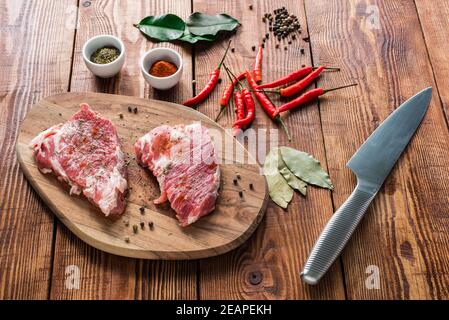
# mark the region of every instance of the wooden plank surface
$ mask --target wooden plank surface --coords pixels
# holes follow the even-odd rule
[[[449,161],[449,136],[427,54],[417,14],[412,1],[376,1],[372,3],[378,11],[379,26],[373,25],[367,18],[367,3],[363,1],[344,2],[340,1],[316,1],[306,0],[306,6],[314,59],[317,64],[336,63],[344,69],[338,78],[323,77],[318,84],[326,89],[346,83],[359,82],[358,87],[336,92],[321,100],[320,106],[324,137],[331,177],[335,184],[333,195],[335,207],[340,206],[349,195],[355,185],[355,177],[344,165],[357,148],[378,125],[399,105],[412,95],[429,86],[434,86],[433,98],[426,116],[419,130],[376,198],[343,254],[343,261],[348,299],[439,299],[448,297],[449,236],[446,205],[449,194],[447,186]],[[371,266],[379,267],[380,289],[371,289],[364,284]]]
[[[0,299],[46,299],[48,295],[49,281],[51,276],[52,242],[54,220],[53,215],[26,181],[19,168],[14,149],[16,135],[19,123],[25,116],[31,105],[47,95],[66,91],[68,86],[74,30],[64,24],[69,20],[70,8],[75,8],[76,1],[11,1],[0,1],[0,56],[0,175],[0,259]]]
[[[429,299],[448,298],[449,269],[447,201],[449,197],[447,184],[449,164],[448,103],[449,96],[447,48],[449,3],[445,1],[408,0],[390,1],[289,0],[278,4],[266,0],[256,1],[105,1],[23,1],[1,0],[0,87],[0,173],[4,178],[0,182],[0,299],[30,298],[39,299],[109,299],[231,299],[308,299],[399,299],[416,298]],[[14,152],[18,124],[31,106],[44,96],[68,90],[106,92],[180,102],[192,95],[192,78],[201,88],[223,52],[226,38],[213,44],[196,46],[150,42],[131,25],[145,16],[171,12],[185,18],[193,11],[226,12],[238,18],[243,24],[233,39],[236,52],[229,55],[228,64],[236,71],[251,67],[255,54],[250,47],[260,43],[266,27],[261,20],[262,13],[283,5],[300,17],[304,37],[310,29],[310,45],[301,41],[295,42],[286,50],[275,48],[271,39],[264,50],[264,79],[273,79],[305,64],[342,66],[341,73],[330,73],[320,78],[318,85],[326,88],[357,81],[358,87],[331,93],[325,98],[285,117],[295,138],[290,144],[281,130],[279,144],[291,146],[314,154],[329,171],[336,188],[334,192],[310,188],[306,199],[296,194],[287,212],[270,204],[264,221],[253,237],[240,248],[217,258],[183,262],[149,261],[121,258],[94,249],[80,240],[58,222],[54,233],[54,216],[27,183],[18,167]],[[345,200],[355,185],[355,177],[343,166],[361,143],[402,101],[428,85],[434,85],[433,100],[422,126],[389,178],[339,261],[318,287],[305,286],[300,282],[299,273],[315,240],[332,212]],[[81,58],[81,47],[87,39],[101,33],[111,33],[123,39],[128,50],[125,66],[118,78],[100,81],[88,71]],[[141,77],[138,62],[142,53],[153,46],[171,46],[181,52],[185,67],[182,82],[172,90],[161,92],[151,90]],[[216,116],[223,82],[207,101],[199,106],[199,110],[209,116]],[[80,289],[68,289],[66,283],[69,266],[78,267],[81,276]],[[380,289],[369,289],[364,282],[375,267],[379,267]],[[258,109],[254,128],[278,128]],[[231,110],[220,121],[221,125],[232,125],[233,114]],[[75,35],[74,19],[79,14],[79,25]],[[298,53],[299,48],[305,48],[305,56]],[[73,71],[71,65],[74,36]]]
[[[439,96],[446,115],[446,118],[449,122],[449,54],[449,44],[447,40],[449,37],[449,0],[438,1],[437,3],[424,0],[415,0],[420,23],[424,36],[425,44],[427,48],[435,79],[439,92]]]
[[[309,287],[300,281],[300,272],[316,237],[333,211],[329,191],[311,187],[306,198],[296,194],[287,211],[282,210],[271,202],[268,207],[265,219],[251,239],[239,249],[225,255],[200,261],[200,299],[303,299],[307,298],[320,299],[344,299],[343,282],[338,262],[318,287]],[[243,24],[236,35],[232,37],[235,53],[230,54],[227,60],[230,66],[236,73],[252,66],[256,53],[250,47],[262,44],[262,38],[268,30],[268,26],[260,21],[263,14],[279,7],[269,1],[258,1],[252,12],[248,7],[253,1],[233,1],[194,1],[193,10],[212,14],[226,12],[240,20]],[[322,140],[318,107],[314,104],[302,112],[289,116],[286,120],[294,140],[289,144],[284,133],[279,131],[279,145],[287,145],[311,153],[325,165],[326,161]],[[288,51],[283,50],[286,40],[279,49],[274,48],[277,41],[272,38],[267,43],[264,51],[263,70],[263,78],[272,80],[311,62],[309,46],[305,41],[298,40],[288,47]],[[211,70],[222,56],[225,40],[203,50],[199,47],[195,52],[195,76],[199,86],[204,84]],[[199,110],[212,117],[218,112],[218,100],[222,91],[216,89],[208,100],[199,106]],[[258,104],[253,128],[278,128],[264,113]],[[299,16],[302,24],[306,25],[302,1],[287,1],[283,3],[292,13]],[[229,111],[220,123],[228,126],[232,125],[233,112]],[[223,73],[220,89],[226,84],[227,76]],[[305,49],[305,56],[300,53],[301,47]],[[306,37],[306,29],[302,36]]]
[[[190,1],[167,2],[163,1],[153,2],[143,1],[139,3],[132,1],[105,1],[91,1],[91,5],[86,7],[82,5],[79,8],[79,27],[77,31],[74,56],[73,72],[71,82],[71,91],[89,91],[121,94],[142,97],[146,97],[179,102],[191,95],[191,62],[189,47],[184,48],[171,44],[155,44],[144,38],[132,24],[139,22],[144,16],[171,12],[186,18],[190,12]],[[51,299],[140,299],[155,299],[196,298],[196,262],[157,262],[124,258],[112,255],[96,250],[82,242],[58,223],[55,248],[54,267],[51,292]],[[159,94],[149,89],[140,73],[139,61],[142,54],[154,46],[166,46],[173,47],[180,51],[184,60],[184,69],[182,81],[175,89]],[[81,53],[82,47],[89,38],[99,34],[112,34],[118,36],[124,42],[126,49],[126,57],[125,64],[119,76],[108,80],[101,80],[92,75],[83,62]],[[65,285],[65,268],[69,265],[79,266],[81,279],[79,290],[67,289]]]

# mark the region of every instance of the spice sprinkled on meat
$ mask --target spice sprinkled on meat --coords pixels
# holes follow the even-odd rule
[[[196,221],[201,217],[208,214],[214,210],[220,182],[220,171],[216,160],[215,151],[211,138],[207,129],[197,122],[189,125],[180,125],[174,126],[162,125],[155,128],[138,140],[135,145],[137,160],[142,166],[149,168],[158,180],[161,191],[160,197],[154,200],[154,204],[161,204],[168,200],[175,211],[181,226],[186,226]]]
[[[43,173],[53,172],[59,179],[70,186],[70,194],[82,194],[106,215],[123,213],[126,205],[125,194],[127,190],[127,173],[124,156],[115,128],[111,121],[102,117],[97,113],[92,111],[87,103],[83,103],[80,110],[68,121],[54,126],[42,132],[31,141],[30,146],[33,150],[39,170]]]

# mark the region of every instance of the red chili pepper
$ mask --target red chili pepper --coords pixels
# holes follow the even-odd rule
[[[309,74],[313,71],[313,67],[307,66],[299,69],[291,73],[272,82],[263,84],[258,86],[258,89],[273,88],[275,88],[288,83],[301,79]]]
[[[228,82],[225,87],[223,91],[222,96],[220,100],[220,105],[222,108],[227,106],[229,102],[231,95],[234,89],[234,86],[232,82]]]
[[[234,131],[234,135],[238,134],[238,130],[251,124],[255,117],[255,103],[252,96],[250,91],[246,88],[245,88],[243,89],[242,90],[242,94],[244,102],[246,109],[246,114],[247,115],[242,118],[235,121],[233,125]]]
[[[252,89],[254,94],[264,110],[270,118],[280,123],[285,131],[287,135],[289,141],[291,141],[290,133],[286,125],[282,119],[279,115],[276,107],[268,97],[268,96],[263,93],[263,90],[258,92],[257,88],[257,84],[251,75],[249,71],[246,71],[246,76],[248,83]]]
[[[285,88],[281,88],[279,92],[281,96],[286,97],[293,95],[303,90],[304,89],[316,79],[322,72],[325,68],[324,66],[321,66],[311,73],[306,77],[294,84]]]
[[[300,96],[285,104],[279,107],[276,114],[277,115],[282,112],[296,108],[305,104],[306,103],[311,101],[328,92],[357,85],[358,84],[350,84],[352,85],[347,85],[335,88],[329,89],[325,89],[319,88],[313,89],[304,93]]]
[[[229,49],[231,42],[230,40],[222,59],[215,70],[213,70],[210,74],[209,79],[205,87],[194,97],[184,102],[183,105],[187,106],[192,107],[197,104],[203,100],[209,95],[216,85],[220,74],[220,70]]]
[[[253,73],[255,82],[259,84],[262,80],[262,60],[263,50],[262,46],[259,46],[259,49],[257,54],[256,57]]]
[[[229,102],[235,86],[239,80],[242,80],[245,76],[245,72],[244,72],[239,75],[238,75],[236,79],[232,79],[232,81],[228,83],[223,91],[222,96],[220,100],[220,104],[221,108],[215,120],[217,122],[220,117],[225,109]]]
[[[264,110],[271,119],[275,118],[276,111],[276,107],[263,92],[257,90],[257,84],[256,82],[249,71],[246,71],[246,76],[248,83],[252,89],[254,93],[254,94]]]
[[[234,93],[235,109],[236,117],[236,121],[238,121],[245,118],[245,107],[242,93],[239,91],[235,91]]]
[[[237,81],[236,79],[232,79],[234,80],[232,82],[228,82],[222,93],[222,97],[220,100],[220,106],[222,107],[226,107],[228,104],[235,86],[238,80],[242,80],[245,76],[245,73],[241,73],[237,78]]]

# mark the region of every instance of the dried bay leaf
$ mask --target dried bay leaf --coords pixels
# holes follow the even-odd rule
[[[319,161],[312,157],[310,154],[287,147],[281,147],[280,149],[283,160],[288,168],[295,176],[304,181],[310,184],[333,190],[334,188],[329,176],[322,168]]]
[[[279,148],[273,148],[266,157],[263,169],[263,171],[267,181],[269,192],[271,198],[276,204],[285,209],[287,207],[293,196],[293,190],[284,178],[280,173],[278,169],[279,165],[279,160],[282,160],[281,157]]]
[[[302,195],[306,196],[307,184],[307,183],[303,181],[294,175],[287,166],[283,160],[280,156],[279,159],[278,169],[280,173],[284,178],[286,180],[290,187],[299,191]]]

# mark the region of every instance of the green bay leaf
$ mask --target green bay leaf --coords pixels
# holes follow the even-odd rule
[[[326,188],[333,190],[334,187],[331,181],[329,176],[322,168],[319,161],[312,157],[310,154],[287,147],[280,147],[282,158],[289,170],[296,176],[300,179],[307,183]]]
[[[135,25],[142,33],[151,38],[161,41],[169,41],[178,39],[182,37],[184,33],[185,28],[185,24],[183,20],[179,17],[173,14],[165,14],[160,16],[149,16],[142,19],[139,23]]]
[[[239,21],[232,17],[226,14],[209,15],[202,13],[196,12],[189,16],[186,23],[189,30],[192,34],[200,36],[212,35],[213,36],[217,35],[218,32],[223,31],[232,31],[240,25]]]
[[[280,157],[280,152],[279,148],[273,148],[266,157],[263,169],[263,172],[266,178],[269,190],[269,194],[271,198],[276,204],[285,209],[287,207],[293,196],[293,190],[278,170]]]
[[[209,42],[213,41],[218,37],[211,35],[206,35],[202,36],[194,35],[189,32],[188,28],[186,28],[182,37],[177,40],[179,40],[188,42],[193,44],[198,42],[199,41],[209,41]]]

